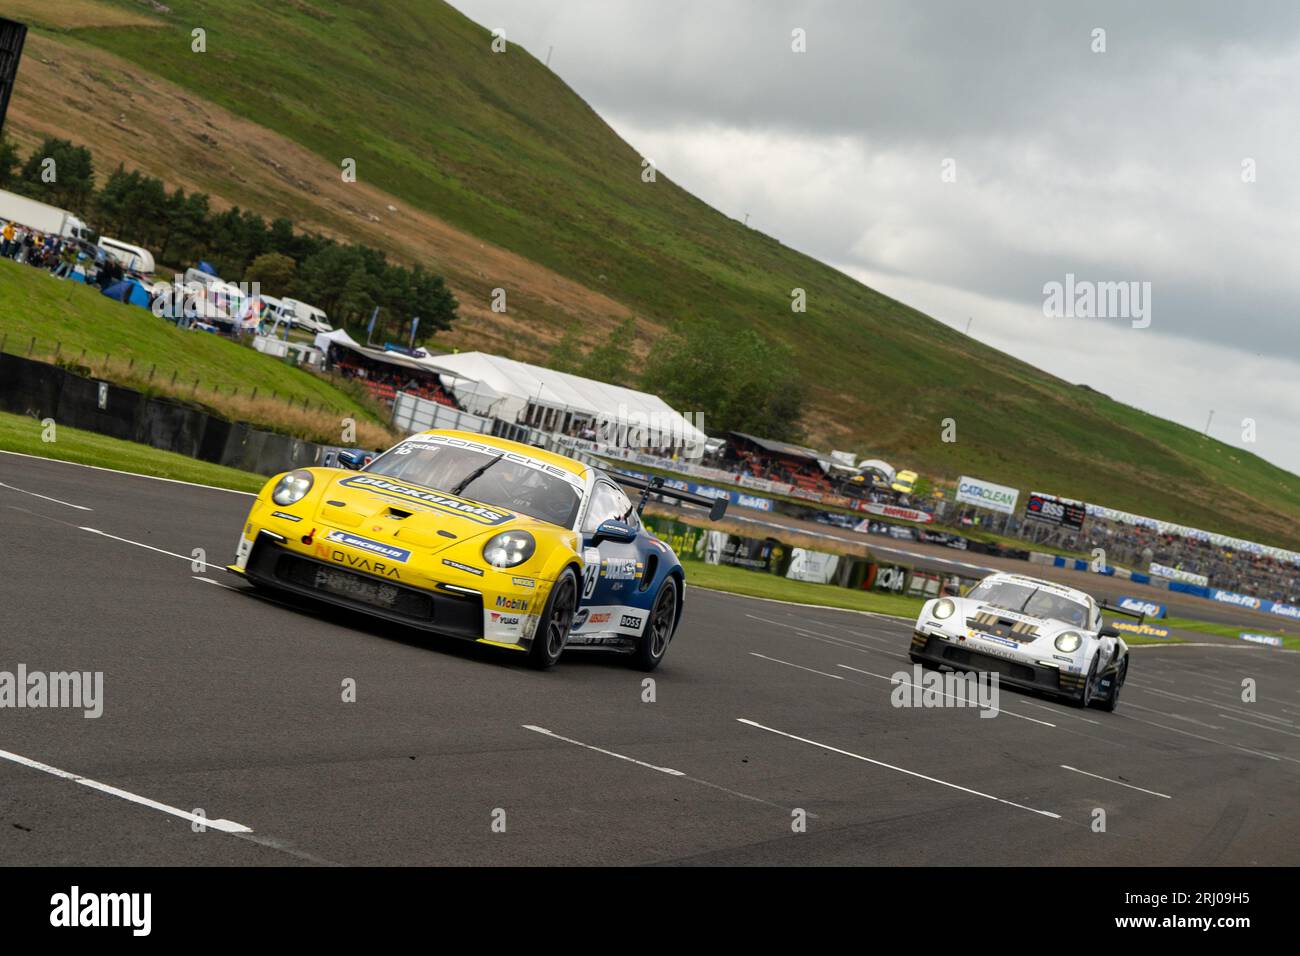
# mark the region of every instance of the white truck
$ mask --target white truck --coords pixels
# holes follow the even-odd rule
[[[294,326],[316,333],[326,333],[333,330],[324,311],[316,307],[292,298],[285,298],[281,300],[283,309]]]
[[[69,212],[39,201],[0,189],[0,220],[8,221],[47,235],[56,235],[62,238],[89,241],[93,232],[85,223]]]

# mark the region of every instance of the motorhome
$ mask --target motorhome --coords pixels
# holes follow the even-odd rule
[[[142,247],[107,237],[100,237],[98,246],[115,259],[128,271],[152,278],[155,270],[155,263],[152,254]]]

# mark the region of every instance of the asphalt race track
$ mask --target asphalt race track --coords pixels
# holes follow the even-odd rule
[[[275,603],[253,595],[225,571],[249,500],[245,495],[0,453],[0,606],[0,669],[104,671],[104,713],[97,720],[68,709],[0,709],[0,863],[9,864],[1062,864],[1293,864],[1300,819],[1300,655],[1244,645],[1140,647],[1118,713],[1086,712],[1005,689],[992,719],[966,708],[900,709],[891,705],[891,673],[907,669],[908,622],[689,590],[685,623],[654,683],[655,702],[643,702],[643,676],[610,656],[570,654],[549,674],[530,671],[510,652],[434,640],[331,611]],[[1245,678],[1257,682],[1257,702],[1241,699]],[[344,680],[356,680],[356,703],[341,700]],[[791,829],[796,809],[808,812],[806,833]],[[1097,809],[1105,810],[1105,833],[1092,829]],[[198,547],[212,566],[191,567]]]

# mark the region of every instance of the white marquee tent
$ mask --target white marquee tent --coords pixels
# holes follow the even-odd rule
[[[430,356],[419,363],[443,375],[465,407],[506,420],[559,431],[577,423],[588,422],[619,442],[644,446],[675,444],[690,446],[705,442],[707,435],[657,396],[481,352]],[[649,434],[650,438],[642,443],[626,435],[629,428]],[[671,441],[655,441],[656,437],[671,437]]]

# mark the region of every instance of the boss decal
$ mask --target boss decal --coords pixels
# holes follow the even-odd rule
[[[381,477],[369,475],[358,475],[340,480],[340,485],[376,492],[385,495],[423,502],[438,510],[458,515],[484,525],[494,526],[513,520],[513,514],[435,491],[395,482]]]
[[[635,629],[639,629],[642,624],[643,618],[637,615],[632,615],[624,614],[620,620],[620,627]]]
[[[406,563],[412,553],[408,550],[388,545],[341,531],[336,530],[328,533],[325,537],[327,541],[366,551],[399,563]]]

